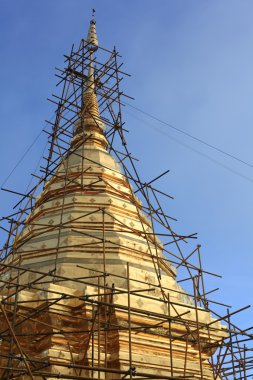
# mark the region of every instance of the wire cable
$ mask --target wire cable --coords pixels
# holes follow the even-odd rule
[[[252,164],[242,159],[219,148],[212,144],[208,143],[208,142],[193,135],[181,129],[176,127],[169,123],[156,117],[145,111],[124,101],[124,104],[151,118],[177,131],[196,141],[197,141],[212,149],[217,151],[222,154],[235,160],[247,166],[252,168],[253,166]]]
[[[43,130],[42,129],[38,135],[37,135],[33,141],[26,150],[20,158],[17,163],[13,168],[9,174],[6,178],[1,185],[1,189],[2,188],[11,176],[13,173],[23,160],[34,145],[40,137],[43,132]]]
[[[44,127],[43,127],[39,133],[35,138],[32,143],[31,143],[23,154],[17,162],[16,164],[0,186],[0,188],[2,188],[11,176],[13,173],[21,163],[32,148],[38,140],[44,131],[45,128],[47,128],[48,124],[47,122]],[[49,120],[50,121],[52,121],[55,116],[54,113]]]
[[[167,132],[162,130],[146,121],[138,117],[132,113],[128,111],[126,111],[127,113],[139,121],[145,124],[145,125],[154,129],[161,134],[162,134],[178,144],[192,151],[214,163],[219,166],[220,166],[234,174],[250,182],[253,182],[253,179],[237,171],[230,167],[211,157],[206,154],[201,152],[185,143],[182,142],[168,134]]]

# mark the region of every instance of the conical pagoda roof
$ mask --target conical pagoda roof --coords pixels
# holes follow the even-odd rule
[[[87,77],[87,85],[84,94],[84,107],[79,119],[75,126],[75,135],[72,141],[70,150],[63,158],[54,175],[46,182],[43,192],[37,197],[35,206],[32,212],[27,218],[23,229],[16,239],[14,244],[17,257],[21,255],[23,264],[40,268],[46,271],[51,271],[55,269],[57,273],[63,275],[80,276],[84,275],[84,269],[78,269],[76,265],[82,265],[92,270],[97,268],[120,274],[125,274],[127,261],[135,268],[135,277],[144,280],[148,278],[152,282],[157,283],[156,266],[165,273],[167,285],[179,287],[175,281],[175,268],[169,264],[162,252],[162,242],[154,235],[150,221],[141,210],[141,202],[135,194],[128,180],[122,172],[119,164],[107,150],[107,142],[103,132],[103,123],[100,117],[95,91],[93,70],[91,64]],[[124,281],[115,278],[117,286],[124,286]]]

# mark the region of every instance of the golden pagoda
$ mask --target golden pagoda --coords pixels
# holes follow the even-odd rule
[[[68,58],[68,66],[61,76],[73,84],[72,99],[64,94],[59,103],[56,120],[50,135],[51,142],[50,155],[44,177],[39,177],[37,187],[29,194],[35,200],[27,213],[13,226],[11,247],[1,262],[0,321],[0,373],[1,379],[146,379],[221,379],[214,370],[211,359],[217,349],[228,336],[227,329],[219,318],[212,316],[207,304],[200,305],[201,295],[190,295],[177,283],[177,270],[168,258],[162,239],[155,233],[152,213],[147,212],[138,194],[144,187],[140,182],[137,190],[131,182],[131,176],[124,166],[124,160],[114,155],[109,139],[116,131],[121,136],[123,128],[117,115],[113,114],[110,99],[119,105],[119,101],[106,78],[115,79],[122,68],[110,66],[117,54],[114,49],[106,65],[99,67],[95,55],[99,49],[95,22],[92,18],[87,39],[83,40],[76,56],[72,51]],[[101,111],[104,105],[107,101],[107,111],[112,114],[111,135],[107,131],[108,123]],[[64,125],[67,121],[64,112],[71,112],[75,115],[68,124],[68,130]],[[168,227],[175,244],[185,238],[177,235]],[[53,154],[57,151],[58,157],[55,161]],[[63,117],[61,126],[59,116]]]

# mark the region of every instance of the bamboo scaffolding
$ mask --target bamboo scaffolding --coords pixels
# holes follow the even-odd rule
[[[38,378],[87,379],[147,379],[206,379],[206,367],[211,368],[212,379],[249,379],[253,374],[252,337],[251,328],[239,328],[233,318],[249,306],[233,311],[227,310],[228,305],[208,297],[219,289],[207,290],[205,276],[221,277],[202,268],[201,245],[191,246],[196,234],[178,234],[170,224],[177,220],[167,212],[168,204],[174,198],[155,185],[169,170],[148,181],[142,181],[137,167],[138,159],[129,152],[125,136],[126,130],[122,115],[123,104],[122,97],[132,98],[120,90],[122,79],[129,74],[123,72],[118,51],[98,47],[97,56],[92,56],[87,49],[88,41],[82,40],[76,52],[72,46],[70,54],[66,56],[66,68],[56,68],[59,80],[57,87],[61,86],[61,94],[54,94],[50,100],[56,107],[54,122],[47,121],[50,131],[45,129],[48,139],[48,152],[40,169],[40,173],[32,173],[39,182],[26,193],[10,189],[1,189],[20,197],[14,207],[21,209],[0,219],[0,228],[7,236],[0,255],[0,314],[4,322],[0,329],[0,342],[4,342],[5,351],[0,352],[0,369],[6,379]],[[102,121],[107,129],[105,134],[108,144],[108,151],[120,165],[123,175],[117,179],[118,172],[87,157],[84,146],[95,138],[92,134],[86,135],[83,128],[82,140],[73,145],[76,126],[85,107],[84,91],[91,89],[87,85],[87,72],[91,59],[94,66],[95,90]],[[110,194],[131,200],[134,209],[127,211],[129,215],[138,219],[140,227],[134,227],[122,221],[120,212],[112,214],[106,203],[88,205],[90,211],[64,221],[64,213],[72,193],[96,195]],[[57,245],[53,248],[27,249],[20,255],[16,254],[30,239],[32,235],[28,235],[19,241],[17,237],[27,225],[27,219],[38,208],[61,197],[57,211],[60,219],[53,226],[32,219],[29,226],[36,230],[36,237],[53,232],[57,237]],[[83,271],[84,275],[74,277],[58,273],[64,248],[61,243],[63,234],[69,231],[84,239],[88,238],[92,241],[67,245],[73,251],[81,249],[86,253],[93,249],[101,263],[91,269],[90,265],[77,264],[75,268]],[[150,363],[146,363],[147,371],[140,370],[135,363],[136,338],[157,337],[159,332],[167,354],[167,375],[155,373],[156,368]],[[125,273],[110,272],[107,255],[119,249],[134,257],[138,256],[150,264],[156,277],[147,281],[131,276],[133,267],[127,261]],[[48,339],[59,344],[65,343],[69,358],[69,363],[60,358],[45,360],[26,350],[29,338],[36,346]],[[124,337],[127,354],[122,369],[110,363],[111,337],[120,334]],[[177,282],[192,283],[192,290],[187,292],[164,285],[163,280],[169,274],[174,276],[171,264],[184,274]],[[111,233],[127,234],[131,238],[139,237],[145,241],[147,253],[107,237]],[[26,265],[26,258],[51,255],[52,269],[47,272]],[[76,294],[56,288],[67,283],[74,289],[77,284],[84,289],[91,288],[90,293]],[[53,190],[41,199],[37,198],[42,188],[47,189],[49,181],[61,183],[61,188]],[[68,157],[81,159],[81,165],[77,173],[70,172]],[[134,305],[137,297],[140,303],[153,302],[158,310],[150,310]],[[227,334],[214,341],[213,336],[220,333],[219,321],[226,327]],[[195,375],[191,371],[191,353],[194,346],[196,350]],[[209,313],[214,317],[208,322],[202,322],[200,313]],[[82,347],[82,358],[76,360],[76,345]],[[114,185],[105,173],[108,169],[115,174]],[[83,224],[89,217],[97,217],[100,221]],[[179,300],[187,296],[192,300],[186,306]],[[37,327],[39,331],[27,331],[27,323]],[[60,325],[59,320],[70,320],[68,328]],[[179,369],[176,355],[182,357],[183,368]],[[127,285],[123,288],[114,284],[117,279]],[[28,299],[21,298],[25,292],[34,296]],[[214,351],[208,360],[205,352],[209,350]],[[98,59],[99,54],[106,56],[104,62]],[[166,238],[166,243],[159,242],[157,237]],[[149,231],[144,216],[150,219]],[[216,306],[224,308],[224,312],[216,311]],[[158,312],[163,305],[166,313]],[[178,353],[179,342],[183,351]],[[74,329],[75,324],[80,324],[80,328]],[[118,301],[118,296],[127,301]],[[96,165],[96,172],[90,169]],[[137,193],[143,204],[136,198]],[[160,256],[161,250],[166,256]]]

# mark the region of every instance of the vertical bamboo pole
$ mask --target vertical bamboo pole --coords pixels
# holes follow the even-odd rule
[[[102,209],[102,221],[103,241],[103,270],[104,274],[103,278],[104,292],[104,301],[106,304],[106,256],[105,237],[105,211],[106,210]],[[107,335],[107,322],[106,324],[107,316],[107,307],[105,303],[104,308],[104,365],[106,369],[107,367],[107,340],[108,336]]]
[[[173,376],[173,355],[172,338],[172,331],[171,314],[170,296],[169,292],[168,294],[168,307],[169,325],[169,337],[170,355],[170,360],[171,376]]]
[[[193,277],[194,298],[195,308],[196,326],[197,339],[198,343],[199,357],[199,363],[200,369],[201,379],[203,379],[203,372],[202,361],[201,342],[199,328],[199,321],[198,312],[197,293],[197,289],[196,289],[198,278],[197,280],[197,276]]]
[[[132,370],[133,372],[132,359],[132,340],[131,321],[131,313],[130,306],[131,308],[130,290],[130,275],[129,264],[127,261],[127,287],[128,305],[128,329],[129,347],[129,369],[130,379],[132,379],[133,375]]]

